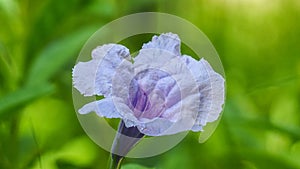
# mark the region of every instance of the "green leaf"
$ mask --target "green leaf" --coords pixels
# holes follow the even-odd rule
[[[42,155],[41,160],[42,165],[46,169],[57,169],[64,168],[62,169],[69,168],[90,168],[90,165],[96,160],[97,156],[97,145],[96,145],[89,139],[85,136],[81,137],[79,137],[69,141],[60,149],[56,151],[49,151]],[[38,169],[42,168],[40,163],[38,159],[37,158],[31,169]]]
[[[123,166],[122,165],[121,169],[156,169],[154,168],[150,168],[136,164],[127,164]]]
[[[283,153],[275,155],[267,152],[265,151],[254,150],[256,151],[244,149],[241,151],[241,153],[246,156],[244,157],[250,161],[254,162],[254,163],[257,167],[258,168],[263,168],[282,169],[299,169],[300,166],[294,161],[290,159],[287,155]]]
[[[92,142],[88,137],[84,136],[85,137],[80,137],[75,139],[70,142],[67,143],[57,154],[58,158],[59,156],[59,161],[63,161],[66,163],[68,163],[77,166],[88,166],[93,163],[94,160],[96,160],[97,154],[97,145]]]
[[[29,75],[27,81],[27,85],[35,84],[47,81],[49,79],[56,73],[69,61],[75,57],[80,50],[84,43],[88,38],[97,28],[91,26],[90,27],[86,27],[63,38],[51,44],[41,52],[33,64],[29,72]]]
[[[25,137],[31,135],[33,129],[35,134],[35,138],[36,138],[40,148],[46,150],[54,148],[54,149],[62,145],[70,139],[76,132],[79,127],[72,105],[67,105],[67,102],[57,99],[49,97],[45,97],[40,99],[25,107],[22,113],[22,118],[20,122],[20,135]],[[55,140],[54,142],[53,137]]]
[[[37,161],[38,165],[40,158],[47,160],[57,160],[50,157],[44,156],[49,152],[53,153],[56,149],[63,154],[64,155],[71,153],[62,153],[66,151],[71,152],[69,151],[84,153],[84,151],[88,151],[92,149],[84,145],[78,145],[83,142],[78,141],[73,143],[72,138],[76,135],[78,130],[80,127],[78,123],[72,106],[67,104],[64,100],[57,99],[50,97],[44,97],[37,100],[25,107],[21,113],[21,118],[20,118],[18,135],[19,135],[20,158],[18,163],[22,164],[23,168],[27,168]],[[66,145],[70,146],[75,145],[81,147],[81,146],[85,147],[83,151],[80,147],[76,150],[66,150],[70,148],[67,148],[62,150],[61,147]],[[75,161],[83,163],[78,160]]]
[[[8,113],[9,110],[13,108],[16,108],[23,105],[28,102],[41,96],[51,93],[54,89],[55,88],[51,85],[47,83],[45,83],[45,84],[37,86],[28,86],[24,88],[22,88],[14,92],[8,94],[2,98],[1,97],[0,104],[0,116],[4,115],[4,114]]]

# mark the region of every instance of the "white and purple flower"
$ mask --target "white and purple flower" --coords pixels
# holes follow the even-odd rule
[[[117,44],[108,44],[98,47],[92,51],[92,60],[85,62],[80,62],[73,68],[73,82],[74,86],[79,92],[85,96],[103,95],[105,98],[84,105],[79,111],[80,114],[86,114],[92,112],[96,112],[98,116],[109,118],[121,118],[124,122],[126,127],[136,127],[141,133],[151,136],[156,136],[167,135],[189,130],[196,131],[201,131],[207,123],[217,120],[224,104],[224,78],[213,70],[209,63],[203,58],[199,61],[187,55],[181,55],[180,48],[181,41],[177,35],[172,33],[166,33],[159,36],[154,36],[151,41],[145,44],[135,58],[131,58],[129,50],[124,46]]]

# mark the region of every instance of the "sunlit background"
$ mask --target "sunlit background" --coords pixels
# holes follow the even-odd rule
[[[300,0],[159,0],[105,0],[70,0],[66,1],[52,0],[37,1],[33,0],[0,0],[0,169],[105,169],[109,153],[103,150],[91,141],[83,131],[78,121],[73,107],[71,92],[72,87],[71,72],[79,52],[85,41],[101,26],[119,17],[136,12],[156,11],[174,14],[190,21],[202,30],[214,44],[224,65],[227,83],[227,95],[226,104],[222,119],[217,129],[211,138],[203,144],[198,144],[198,133],[192,133],[173,149],[159,156],[145,159],[125,159],[123,168],[130,169],[152,168],[160,169],[300,169],[300,4]],[[141,167],[131,166],[136,163]]]

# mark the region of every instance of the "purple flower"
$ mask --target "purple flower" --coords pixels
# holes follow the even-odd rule
[[[121,118],[124,122],[126,127],[137,127],[140,132],[146,135],[153,136],[167,135],[189,130],[196,131],[201,131],[203,127],[209,122],[217,120],[224,104],[224,78],[213,70],[209,63],[203,58],[199,61],[187,55],[181,55],[180,48],[180,39],[176,34],[170,33],[166,33],[159,36],[154,36],[151,41],[145,44],[135,58],[131,58],[129,51],[126,47],[116,44],[108,44],[98,47],[92,51],[92,60],[85,62],[80,62],[73,68],[73,85],[83,96],[103,95],[104,99],[92,102],[85,105],[79,110],[79,114],[86,114],[92,112],[96,112],[98,116],[109,118]]]

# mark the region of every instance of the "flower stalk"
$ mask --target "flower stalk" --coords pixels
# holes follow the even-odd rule
[[[119,169],[121,168],[122,160],[125,158],[123,157],[115,154],[111,154],[110,157],[108,165],[109,165],[108,168],[109,169]]]
[[[137,128],[138,127],[126,127],[124,122],[122,119],[121,121],[118,128],[118,132],[115,137],[114,142],[113,141],[111,152],[109,165],[109,169],[120,169],[121,167],[122,162],[124,158],[128,153],[144,136]]]

